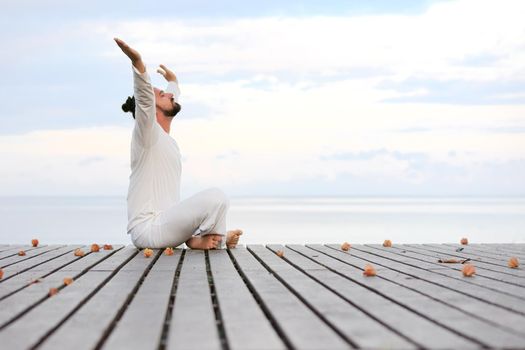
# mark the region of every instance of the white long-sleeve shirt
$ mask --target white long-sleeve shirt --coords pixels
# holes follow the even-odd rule
[[[132,65],[134,78],[135,116],[135,124],[132,136],[131,147],[131,173],[127,199],[128,209],[128,225],[127,230],[128,234],[137,225],[157,215],[159,211],[165,209],[169,206],[180,201],[181,163],[181,154],[176,141],[160,127],[156,119],[155,98],[149,75],[145,72],[141,73]]]

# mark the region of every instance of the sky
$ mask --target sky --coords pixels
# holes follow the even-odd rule
[[[154,71],[161,62],[174,70],[180,82],[182,110],[172,123],[171,134],[178,142],[183,156],[182,197],[216,185],[232,196],[525,196],[525,2],[517,0],[371,1],[191,1],[132,2],[128,1],[3,0],[0,16],[0,33],[2,76],[0,80],[0,195],[126,195],[130,171],[129,150],[134,120],[119,107],[132,92],[131,64],[111,39],[120,37],[141,53],[154,85],[164,87],[163,78]]]

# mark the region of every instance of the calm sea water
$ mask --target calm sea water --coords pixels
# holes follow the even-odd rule
[[[472,242],[496,243],[500,242],[525,243],[525,198],[462,198],[366,197],[324,198],[307,198],[232,198],[228,219],[228,228],[242,228],[245,232],[240,243],[338,243],[344,241],[355,243],[379,243],[388,238],[396,243],[457,242],[465,235]],[[117,197],[0,197],[0,243],[27,243],[36,236],[42,244],[107,242],[130,244],[130,238],[126,233],[127,215],[125,198]]]

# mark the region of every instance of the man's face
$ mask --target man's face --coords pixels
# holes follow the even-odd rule
[[[175,108],[175,104],[174,97],[172,93],[164,92],[164,91],[157,88],[154,88],[155,100],[157,108],[158,106],[162,111],[166,112],[170,112]]]

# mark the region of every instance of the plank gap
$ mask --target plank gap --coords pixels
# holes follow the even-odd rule
[[[2,330],[26,314],[52,296],[47,295],[39,299],[29,306],[21,311],[7,322],[0,326],[0,331]],[[77,275],[76,274],[75,280],[79,278],[86,273],[93,267],[110,257],[110,256],[114,254],[119,250],[115,250],[115,251],[111,253],[99,260],[93,264],[88,266]],[[66,287],[63,283],[61,286],[57,288],[59,291]],[[16,291],[18,291],[30,285],[29,284],[24,287]],[[82,257],[79,258],[84,258],[87,254]],[[11,295],[16,292],[8,294]],[[78,261],[78,259],[73,261]],[[70,315],[67,316],[70,317]],[[45,276],[50,274],[50,273]]]
[[[221,343],[221,347],[225,350],[229,350],[229,346],[220,310],[219,301],[216,294],[213,279],[213,275],[211,270],[209,256],[209,252],[205,249],[205,260],[207,277],[209,285],[211,298],[212,300],[212,304],[214,311],[216,323]]]
[[[139,280],[135,286],[129,294],[124,304],[120,309],[108,327],[103,333],[101,337],[93,349],[100,350],[102,347],[109,337],[116,325],[122,317],[128,306],[129,306],[143,282],[146,277],[156,262],[162,254],[162,249],[160,249],[155,256],[153,261],[145,270],[141,276]],[[140,254],[140,251],[137,252],[125,262],[129,261],[138,254]],[[112,273],[111,277],[112,277],[119,271],[115,271],[115,273]],[[119,270],[126,265],[122,264],[119,268]],[[112,278],[108,278],[106,282],[110,280]]]
[[[483,343],[476,339],[461,333],[455,329],[445,324],[439,322],[427,316],[405,304],[402,303],[377,290],[350,277],[326,265],[315,260],[300,252],[288,247],[288,248],[305,257],[317,263],[340,276],[349,280],[364,287],[370,291],[379,295],[384,298],[413,313],[441,327],[446,329],[451,332],[457,335],[475,343],[482,347],[486,347],[486,344]],[[331,256],[321,251],[307,246],[307,248],[318,252],[331,258],[339,261],[351,266],[361,269],[361,267],[356,266],[345,261]]]
[[[171,291],[167,311],[166,309],[166,314],[164,323],[159,342],[158,350],[165,350],[166,348],[168,335],[169,333],[170,321],[172,317],[176,295],[178,284],[184,258],[186,253],[186,249],[183,249],[178,263],[176,269],[174,277]]]
[[[59,322],[41,337],[30,349],[32,350],[36,349],[64,323],[78,310],[85,304],[101,289],[108,283],[121,268],[133,258],[136,254],[126,259],[123,263],[119,266],[95,289],[91,292],[76,306]],[[97,264],[108,258],[119,250],[115,250],[115,251],[109,254],[101,260],[97,262]],[[84,270],[86,271],[74,278],[76,280],[88,271],[95,265],[93,265]],[[65,284],[59,288],[59,290],[66,287]]]
[[[337,334],[345,341],[353,347],[358,349],[358,345],[335,326],[299,293],[292,287],[282,278],[275,272],[251,249],[248,246],[247,249],[262,266],[268,271],[280,282],[308,308],[316,315],[330,328]],[[286,262],[293,266],[291,262],[283,257]],[[265,246],[265,248],[271,251],[271,249]]]
[[[260,306],[263,313],[266,317],[287,348],[290,349],[295,349],[291,342],[288,338],[283,330],[271,313],[269,309],[263,301],[259,294],[257,292],[255,288],[248,279],[238,264],[235,258],[228,247],[227,252],[234,266],[238,273],[259,306]]]

